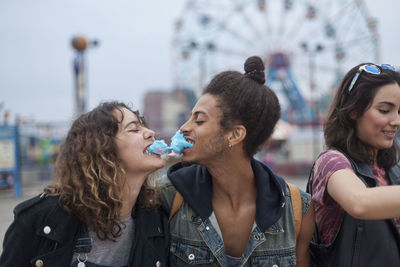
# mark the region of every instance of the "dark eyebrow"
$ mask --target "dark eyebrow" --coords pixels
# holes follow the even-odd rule
[[[193,116],[198,116],[200,114],[206,115],[207,117],[207,114],[203,111],[197,111],[193,113]]]
[[[377,103],[383,105],[381,104],[385,104],[393,107],[394,105],[395,107],[395,104],[391,102],[387,101],[384,101]]]
[[[139,121],[132,121],[128,123],[127,124],[124,128],[125,129],[129,127],[130,125],[134,124],[136,126],[141,123],[137,122]]]

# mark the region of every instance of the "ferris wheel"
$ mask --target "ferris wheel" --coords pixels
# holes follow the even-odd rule
[[[282,108],[282,118],[292,123],[308,123],[316,118],[309,104],[317,101],[323,96],[329,94],[344,74],[352,67],[362,62],[379,62],[379,52],[377,22],[370,16],[365,3],[361,0],[195,0],[187,0],[182,15],[177,19],[172,45],[174,81],[176,88],[200,91],[215,74],[225,70],[235,70],[243,72],[243,64],[246,58],[253,55],[262,57],[266,65],[266,82],[278,95]]]

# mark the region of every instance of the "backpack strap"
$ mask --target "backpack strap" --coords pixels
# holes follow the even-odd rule
[[[176,191],[173,202],[169,218],[168,222],[170,222],[175,213],[178,211],[182,204],[183,200],[183,198],[181,194],[177,191]]]
[[[298,236],[300,231],[300,230],[302,219],[302,201],[300,191],[298,187],[296,185],[288,183],[289,190],[290,190],[292,206],[295,224],[296,230],[296,240]],[[169,222],[170,222],[172,218],[179,209],[181,206],[183,202],[183,198],[181,194],[177,191],[176,191],[173,202],[169,218]]]
[[[297,240],[300,231],[302,220],[302,201],[300,192],[299,188],[295,185],[290,183],[288,183],[289,191],[290,189],[292,207],[293,211],[295,225],[296,231],[296,238]]]

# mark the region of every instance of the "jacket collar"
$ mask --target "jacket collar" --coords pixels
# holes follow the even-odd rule
[[[360,178],[361,175],[363,181],[365,181],[369,187],[376,187],[377,183],[374,175],[371,169],[368,164],[361,162],[356,161],[351,158],[347,153],[342,150],[337,148],[332,148],[337,150],[343,154],[350,162],[355,172]],[[399,185],[400,183],[400,163],[398,163],[392,167],[388,169],[385,169],[387,175],[392,185]]]
[[[360,162],[358,162],[354,160],[348,155],[347,154],[342,152],[349,160],[357,174],[361,175],[365,178],[367,178],[366,182],[372,187],[375,187],[377,184],[375,177],[371,169],[368,164]],[[389,178],[390,182],[392,185],[396,185],[400,184],[400,163],[398,163],[391,168],[385,169],[387,177]]]
[[[399,185],[400,183],[400,163],[395,164],[393,167],[389,169],[387,173],[392,185]]]
[[[371,169],[367,163],[357,161],[351,158],[347,153],[340,149],[335,148],[340,152],[348,159],[351,164],[353,169],[357,175],[359,177],[363,179],[361,179],[367,186],[372,187],[376,187],[377,183],[374,175]]]
[[[70,235],[74,233],[78,230],[79,223],[78,219],[73,215],[67,212],[63,209],[59,205],[57,197],[47,197],[53,199],[49,201],[57,202],[54,207],[37,230],[37,234],[44,237],[58,242],[59,243],[63,243],[68,241],[70,239],[75,237]]]
[[[168,169],[168,176],[174,186],[181,194],[186,202],[202,220],[208,219],[213,210],[211,201],[212,189],[212,178],[206,167],[195,164],[186,167],[184,163],[177,163]],[[280,218],[285,205],[285,183],[283,179],[272,172],[269,168],[259,161],[252,159],[251,164],[255,177],[258,193],[256,201],[256,222],[263,232]]]
[[[210,216],[212,212],[211,194],[212,190],[212,185],[211,176],[205,167],[200,165],[194,164],[187,166],[186,163],[180,162],[170,167],[167,174],[172,183],[175,187],[181,194],[185,201],[194,211],[194,212],[204,220]]]
[[[372,179],[375,179],[371,169],[368,164],[360,162],[357,162],[350,158],[349,157],[350,162],[353,161],[353,165],[355,169],[356,172],[359,173],[359,174]]]

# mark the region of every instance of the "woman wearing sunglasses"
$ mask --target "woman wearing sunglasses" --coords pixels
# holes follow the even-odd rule
[[[149,175],[156,170],[165,166],[165,162],[158,156],[148,154],[149,147],[154,141],[154,132],[146,127],[142,117],[123,103],[115,102],[107,102],[101,104],[93,110],[82,115],[74,121],[60,149],[55,168],[57,179],[52,185],[47,186],[44,193],[17,206],[14,211],[15,217],[4,238],[3,251],[0,260],[0,266],[8,267],[43,266],[66,266],[77,267],[166,266],[169,249],[167,214],[160,208],[158,191]]]
[[[316,227],[311,245],[312,261],[315,266],[400,266],[400,167],[396,165],[399,159],[399,151],[396,142],[396,134],[400,126],[400,74],[389,65],[361,64],[352,69],[346,74],[337,91],[324,126],[324,133],[327,150],[321,153],[315,163],[307,186],[315,203],[315,213]]]

